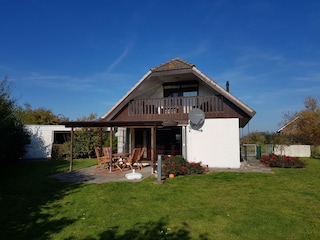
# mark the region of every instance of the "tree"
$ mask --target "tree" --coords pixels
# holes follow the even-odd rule
[[[260,132],[251,132],[251,133],[245,136],[240,139],[241,144],[257,144],[261,145],[266,143],[266,133]]]
[[[56,115],[51,111],[53,110],[43,108],[33,109],[32,108],[30,104],[26,103],[23,107],[25,108],[19,107],[18,111],[24,124],[40,124],[55,125],[60,123],[64,121],[68,121],[68,118],[67,118],[60,114]]]
[[[108,137],[108,133],[106,132],[106,128],[80,128],[75,131],[75,139],[74,154],[76,158],[83,157],[93,157],[95,154],[94,149],[107,141]],[[97,115],[95,114],[91,114],[87,117],[83,117],[77,120],[80,121],[92,121],[97,120]]]
[[[277,133],[263,132],[252,132],[245,136],[244,136],[240,139],[240,143],[243,144],[256,144],[260,145],[271,144],[290,144],[290,138],[287,136],[281,135],[275,134]]]
[[[306,109],[311,111],[315,111],[319,110],[318,101],[317,99],[310,96],[309,96],[305,98],[304,104]]]
[[[17,109],[16,101],[10,97],[10,86],[7,76],[0,82],[0,143],[0,161],[5,162],[17,159],[23,156],[24,150],[24,146],[28,140],[28,134],[25,130],[22,122],[19,116]]]

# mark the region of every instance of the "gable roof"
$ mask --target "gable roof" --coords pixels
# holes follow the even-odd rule
[[[300,117],[296,117],[290,121],[283,126],[279,129],[278,128],[277,133],[280,133],[288,127],[294,124],[294,122],[296,122],[299,118]]]
[[[165,82],[167,80],[163,77],[178,74],[185,74],[185,76],[193,75],[191,76],[196,76],[199,80],[203,82],[208,86],[227,99],[249,116],[249,119],[241,124],[243,126],[254,116],[256,112],[247,105],[234,96],[223,88],[219,84],[196,68],[194,64],[189,63],[179,58],[175,58],[156,67],[149,70],[128,92],[101,118],[104,120],[109,121],[131,100],[139,96],[138,89],[140,89],[140,92],[145,92],[155,85],[156,81],[148,81],[151,80],[155,80],[152,78],[157,78],[157,80],[161,80]],[[142,84],[149,86],[142,90]]]

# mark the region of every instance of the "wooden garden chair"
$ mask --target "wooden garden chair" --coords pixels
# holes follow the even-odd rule
[[[144,146],[142,149],[141,147],[140,153],[138,157],[135,161],[135,164],[136,162],[138,168],[141,170],[143,167],[142,161],[143,155],[146,150],[146,149]]]
[[[125,160],[125,162],[131,169],[132,171],[133,169],[133,164],[137,162],[137,158],[138,160],[140,155],[141,149],[142,148],[134,148],[131,155]]]
[[[107,155],[101,155],[101,153],[100,148],[95,148],[95,150],[96,156],[98,160],[98,164],[96,168],[97,169],[103,167],[104,169],[106,165],[110,166],[111,161],[111,157]]]

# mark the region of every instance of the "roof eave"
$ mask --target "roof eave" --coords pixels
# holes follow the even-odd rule
[[[193,71],[197,74],[199,78],[203,80],[203,81],[214,89],[228,99],[237,106],[249,116],[252,118],[255,114],[256,113],[254,110],[230,93],[223,88],[216,82],[212,79],[210,78],[195,67],[193,67]]]

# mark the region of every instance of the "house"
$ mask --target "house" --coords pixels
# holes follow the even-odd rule
[[[181,59],[176,58],[149,70],[102,118],[100,125],[105,122],[106,126],[116,127],[118,142],[118,152],[126,152],[131,150],[135,147],[143,147],[147,149],[143,158],[155,160],[158,155],[181,155],[189,161],[201,162],[209,167],[228,168],[240,168],[240,153],[239,128],[243,128],[255,114],[255,111],[230,93],[228,83],[226,89],[200,71],[192,64]],[[204,119],[200,118],[198,122],[192,122],[192,117],[203,114]],[[73,124],[72,126],[81,126],[81,124]]]
[[[299,117],[295,117],[279,129],[277,130],[277,134],[278,134],[286,138],[290,143],[297,144],[301,144],[304,142],[301,138],[302,131],[299,129],[299,125],[301,125],[301,118]]]
[[[278,134],[283,135],[295,135],[300,134],[298,127],[299,121],[301,121],[299,117],[297,117],[293,119],[279,129],[277,131]]]
[[[30,136],[30,141],[25,147],[26,152],[23,157],[25,159],[44,159],[51,158],[52,151],[52,147],[54,143],[60,144],[65,142],[70,139],[71,128],[67,128],[63,125],[25,125],[24,127],[28,132]]]
[[[311,155],[311,147],[310,145],[306,145],[301,137],[302,132],[299,128],[299,124],[301,127],[302,121],[301,117],[296,117],[291,120],[287,122],[284,126],[277,130],[277,134],[278,134],[287,138],[287,142],[288,141],[293,145],[275,145],[273,146],[274,150],[273,153],[277,155],[284,155],[294,157],[310,157]]]

